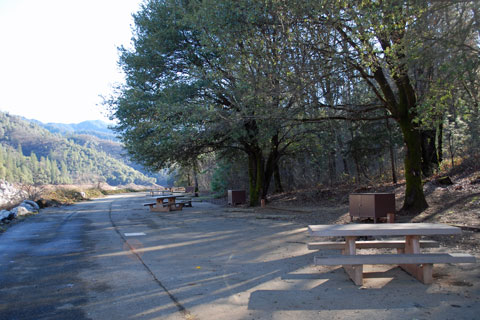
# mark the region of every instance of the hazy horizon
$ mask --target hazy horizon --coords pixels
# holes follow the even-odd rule
[[[115,123],[107,119],[91,119],[81,120],[70,122],[64,122],[50,121],[46,122],[38,119],[27,117],[23,115],[3,110],[0,109],[0,112],[6,113],[10,115],[17,116],[30,120],[38,121],[45,124],[67,124],[65,125],[84,123],[82,122],[87,122],[100,121],[108,125],[114,124]]]

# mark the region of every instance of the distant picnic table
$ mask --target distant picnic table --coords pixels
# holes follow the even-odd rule
[[[170,194],[173,193],[169,190],[171,189],[161,189],[163,190],[157,189],[151,189],[150,192],[150,194],[152,197],[156,195],[154,194],[163,195]]]
[[[332,255],[316,256],[313,261],[317,265],[342,265],[346,272],[356,285],[363,285],[363,264],[397,264],[402,268],[424,284],[429,284],[433,282],[432,271],[434,263],[475,263],[475,257],[467,254],[457,253],[422,253],[420,249],[426,247],[434,247],[439,245],[435,241],[421,240],[420,236],[441,235],[452,235],[462,233],[460,228],[443,224],[423,223],[391,223],[387,224],[357,224],[335,225],[309,225],[308,229],[310,236],[319,237],[344,237],[346,241],[323,242],[309,243],[308,248],[312,250],[331,249],[342,249],[342,255]],[[357,254],[357,249],[369,249],[372,248],[397,248],[397,254]],[[371,241],[358,241],[357,238],[362,236],[403,236],[405,240]]]
[[[155,202],[145,203],[144,206],[149,206],[150,210],[154,212],[161,212],[178,211],[182,210],[184,206],[191,206],[191,199],[186,198],[182,196],[170,194],[169,195],[157,196]],[[177,201],[177,198],[182,198],[181,200]]]

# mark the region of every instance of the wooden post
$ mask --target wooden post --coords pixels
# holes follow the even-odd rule
[[[345,247],[346,245],[345,250],[346,254],[351,255],[355,255],[356,253],[356,247],[355,243],[356,237],[347,236],[346,238]]]
[[[420,253],[419,236],[406,236],[405,253],[410,254],[416,254]]]
[[[345,271],[356,285],[363,285],[363,265],[344,265],[343,267]],[[356,247],[355,240],[356,242],[356,237],[348,237],[347,235],[346,239],[345,248],[343,251],[345,255],[355,255],[356,253]]]
[[[265,208],[266,204],[266,203],[265,199],[261,199],[261,208]]]
[[[420,265],[410,264],[401,264],[400,267],[424,284],[431,284],[433,281],[433,264],[424,264]],[[420,246],[419,242],[420,236],[406,236],[405,249],[405,254],[420,254]]]

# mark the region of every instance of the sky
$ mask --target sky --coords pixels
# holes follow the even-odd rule
[[[107,110],[102,104],[102,96],[108,97],[113,91],[113,85],[123,82],[123,76],[118,65],[118,47],[122,45],[129,47],[131,42],[133,21],[132,14],[140,8],[142,0],[0,0],[0,111],[46,122],[75,123],[87,120],[108,120]]]

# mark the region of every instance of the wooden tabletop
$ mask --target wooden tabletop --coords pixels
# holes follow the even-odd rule
[[[177,195],[166,195],[162,196],[157,196],[154,198],[158,199],[162,199],[175,198],[180,196]]]
[[[386,224],[357,224],[335,225],[309,225],[308,228],[310,236],[396,236],[419,235],[444,235],[461,234],[461,228],[450,226],[445,224],[423,223],[388,223]]]

